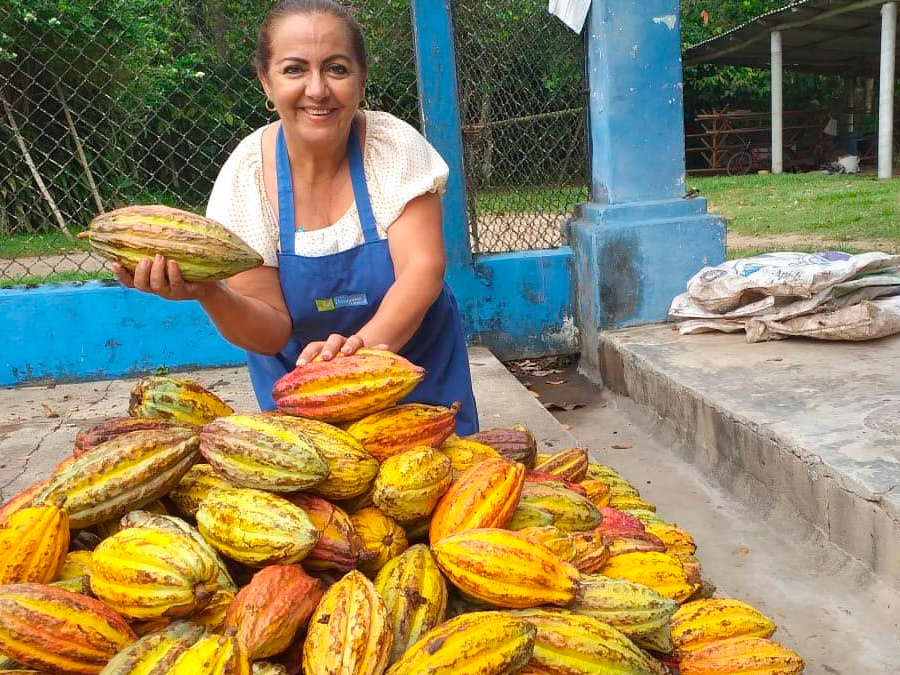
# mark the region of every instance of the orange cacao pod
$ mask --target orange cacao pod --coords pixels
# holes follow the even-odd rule
[[[587,532],[573,532],[569,535],[577,552],[571,563],[582,573],[594,573],[603,567],[611,556],[610,551],[603,537],[595,531]]]
[[[580,485],[584,490],[589,500],[599,508],[605,507],[609,505],[610,497],[610,491],[608,486],[600,481],[587,479],[581,481]]]
[[[351,520],[366,550],[373,553],[374,557],[358,565],[359,569],[367,575],[374,576],[390,559],[403,552],[409,546],[405,531],[395,521],[375,507],[368,507],[361,510],[351,516]]]
[[[14,513],[0,525],[0,584],[6,584],[27,582],[48,583],[55,579],[65,559],[70,537],[67,513],[56,506],[47,504],[42,506],[24,508]]]
[[[572,448],[553,455],[543,462],[537,464],[533,469],[537,472],[549,473],[571,482],[577,482],[583,480],[588,470],[588,451],[584,448]]]
[[[450,408],[434,405],[413,403],[395,406],[367,416],[352,424],[346,431],[359,440],[365,450],[381,462],[392,456],[417,447],[425,447],[438,448],[445,439],[453,432],[455,418],[460,406],[457,402]]]

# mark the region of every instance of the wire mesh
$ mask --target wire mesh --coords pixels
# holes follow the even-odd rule
[[[571,216],[575,205],[588,199],[589,171],[587,156],[584,65],[584,50],[581,38],[548,13],[546,0],[453,0],[453,10],[465,158],[470,232],[473,251],[482,253],[551,248],[561,244],[560,226]]]

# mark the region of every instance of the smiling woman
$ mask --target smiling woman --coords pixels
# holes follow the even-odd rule
[[[213,188],[206,215],[233,231],[262,255],[263,265],[231,277],[225,284],[185,282],[176,263],[158,258],[140,262],[133,275],[121,268],[114,269],[124,284],[170,299],[198,299],[224,338],[247,350],[248,366],[261,409],[273,409],[272,386],[280,376],[318,356],[326,360],[370,345],[391,348],[428,371],[425,380],[404,400],[449,406],[461,402],[455,428],[461,436],[478,430],[464,335],[456,302],[444,279],[445,265],[440,197],[448,176],[447,164],[414,128],[387,113],[360,110],[367,76],[367,55],[360,27],[347,9],[332,0],[282,0],[271,9],[261,25],[253,62],[270,110],[277,111],[279,120],[248,135],[225,162]]]

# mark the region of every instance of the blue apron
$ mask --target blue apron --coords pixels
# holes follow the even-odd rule
[[[333,333],[349,336],[358,332],[374,315],[395,278],[387,240],[379,238],[366,183],[362,153],[356,126],[352,123],[348,144],[349,163],[354,195],[364,235],[364,243],[347,251],[319,257],[295,255],[295,221],[291,169],[282,127],[278,130],[276,142],[276,165],[280,235],[279,278],[284,298],[292,319],[292,334],[281,352],[273,356],[247,352],[248,369],[258,402],[262,411],[276,408],[271,393],[275,381],[295,368],[295,361],[304,345],[314,341],[325,340]],[[427,312],[418,330],[398,353],[427,370],[427,377],[402,401],[446,405],[459,401],[462,406],[456,418],[456,434],[465,435],[477,432],[478,424],[465,341],[456,300],[445,283],[443,290]]]

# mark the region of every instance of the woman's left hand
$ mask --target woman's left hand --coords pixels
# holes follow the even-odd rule
[[[311,361],[318,356],[323,360],[327,361],[339,354],[347,356],[354,354],[357,350],[366,346],[362,338],[356,334],[346,337],[336,333],[330,335],[327,340],[308,343],[301,352],[296,361],[296,366],[300,367]],[[388,349],[388,344],[380,344],[373,347],[375,349]]]

